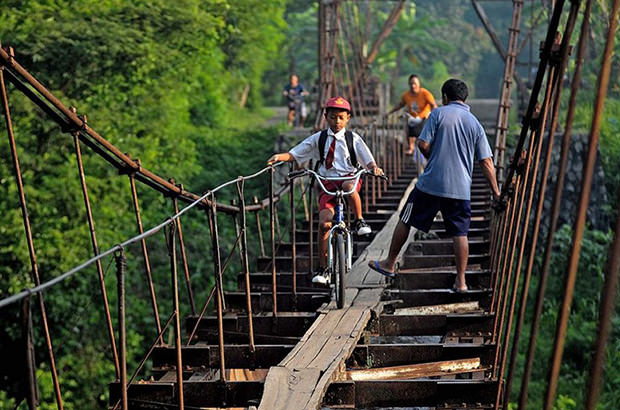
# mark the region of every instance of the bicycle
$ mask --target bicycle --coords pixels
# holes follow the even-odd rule
[[[345,300],[345,279],[346,275],[350,270],[352,265],[353,247],[352,235],[345,221],[344,214],[344,197],[352,194],[355,190],[362,175],[369,175],[387,180],[387,177],[383,176],[375,175],[371,172],[366,170],[360,170],[351,176],[341,177],[324,177],[312,170],[304,169],[288,173],[288,177],[290,180],[308,175],[314,178],[318,183],[323,192],[336,198],[336,205],[334,208],[334,213],[333,223],[328,236],[328,258],[327,265],[332,276],[331,281],[335,295],[336,302],[339,309],[343,308]],[[341,189],[334,191],[329,191],[325,186],[322,181],[347,181],[349,180],[353,181],[352,187],[348,192]]]

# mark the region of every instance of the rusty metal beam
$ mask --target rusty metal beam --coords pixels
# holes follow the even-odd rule
[[[38,265],[26,199],[18,152],[12,124],[11,114],[6,86],[4,78],[5,67],[0,66],[0,93],[10,149],[14,173],[18,190],[19,200],[22,216],[30,261],[32,278],[36,286],[41,284]],[[39,294],[39,302],[48,356],[49,357],[52,380],[57,408],[63,410],[63,404],[56,364],[43,294]],[[6,53],[1,47],[0,50],[12,60],[12,49],[10,54]]]
[[[611,323],[616,303],[620,270],[620,213],[618,213],[615,231],[615,239],[609,250],[607,266],[605,272],[605,281],[603,287],[599,313],[599,320],[596,343],[588,380],[588,390],[586,402],[586,410],[594,410],[597,404],[602,384],[602,376],[605,359],[606,349],[611,327]],[[618,190],[618,199],[620,202],[620,190]]]
[[[555,334],[553,353],[544,406],[545,410],[550,410],[554,404],[569,318],[575,286],[587,211],[591,190],[594,167],[598,151],[598,143],[604,105],[608,89],[614,45],[618,14],[620,7],[620,0],[614,0],[613,7],[609,17],[609,26],[599,74],[597,91],[586,159],[580,191],[580,198],[575,221],[573,227],[573,235],[568,267],[566,274],[565,286]]]

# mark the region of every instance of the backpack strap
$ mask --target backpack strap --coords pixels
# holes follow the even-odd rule
[[[348,150],[349,150],[351,164],[355,167],[357,168],[358,164],[355,148],[353,140],[353,132],[349,130],[348,129],[345,133],[345,138]]]
[[[325,150],[326,143],[327,137],[328,135],[327,130],[322,130],[320,134],[318,143],[319,155],[319,162],[317,163],[317,167],[324,162],[325,158],[324,154]]]
[[[345,139],[347,147],[349,152],[351,164],[357,168],[358,164],[353,138],[353,132],[348,129],[345,133]],[[316,171],[320,165],[324,163],[325,159],[325,149],[327,138],[327,130],[322,130],[319,139],[318,143],[319,155],[319,161],[316,165],[315,170]]]

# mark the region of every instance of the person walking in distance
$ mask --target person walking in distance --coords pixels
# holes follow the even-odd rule
[[[450,79],[444,83],[441,90],[443,106],[436,109],[431,112],[418,140],[418,147],[428,162],[400,215],[400,220],[395,228],[391,241],[389,253],[386,259],[369,261],[370,268],[388,277],[395,277],[394,269],[398,255],[406,241],[411,227],[428,232],[438,211],[441,211],[447,233],[452,237],[456,263],[457,275],[453,289],[458,292],[468,291],[465,275],[469,253],[467,236],[471,218],[470,198],[474,160],[477,159],[496,199],[500,195],[490,148],[484,129],[465,103],[468,93],[467,85],[459,79]]]
[[[288,113],[287,120],[289,126],[294,126],[292,125],[303,127],[307,114],[306,105],[303,98],[309,95],[309,93],[299,81],[298,76],[293,73],[290,77],[290,82],[285,87],[283,93],[287,100]],[[297,122],[295,121],[297,116],[300,116]]]
[[[421,86],[419,77],[415,74],[411,74],[408,79],[409,89],[402,94],[401,99],[397,105],[385,115],[388,115],[406,106],[406,114],[408,121],[408,141],[409,145],[406,154],[411,155],[414,153],[415,141],[420,134],[428,117],[433,109],[438,107],[431,92]]]

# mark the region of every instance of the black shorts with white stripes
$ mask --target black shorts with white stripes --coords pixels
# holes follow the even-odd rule
[[[441,211],[447,233],[451,236],[467,236],[469,229],[471,217],[471,201],[465,200],[441,197],[425,193],[416,187],[411,193],[400,215],[400,219],[406,224],[414,227],[425,232],[429,232],[437,212]]]

